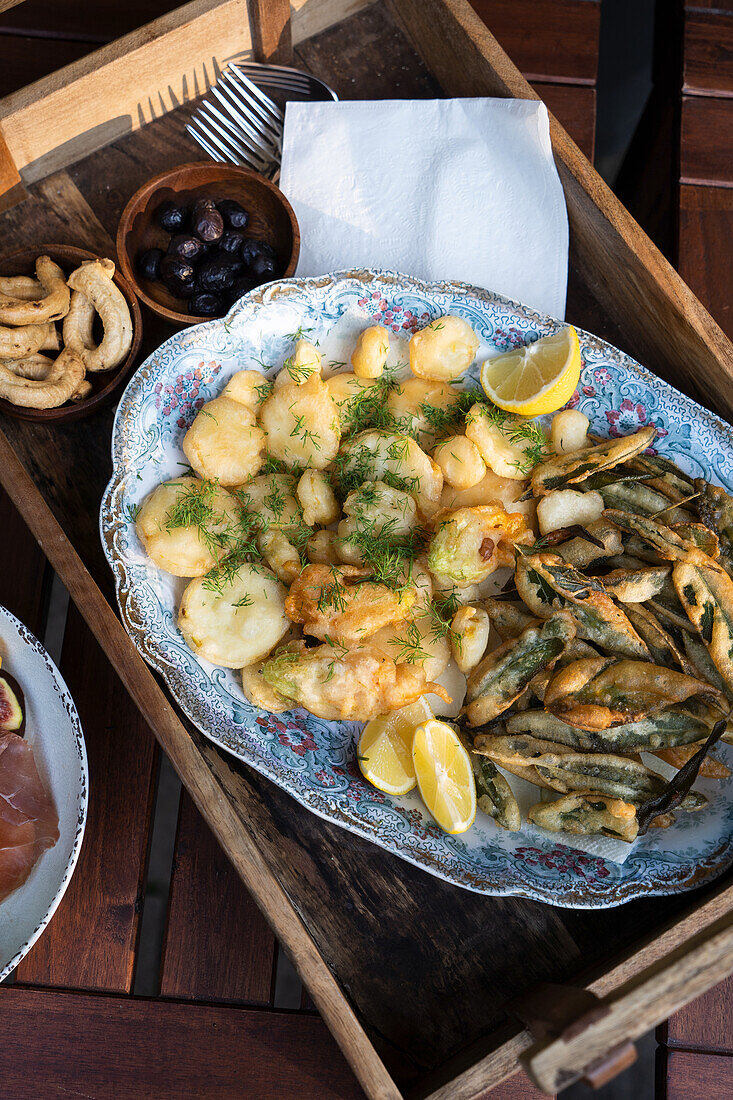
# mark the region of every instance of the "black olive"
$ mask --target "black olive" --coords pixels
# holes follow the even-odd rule
[[[225,230],[218,242],[218,246],[220,250],[234,256],[239,254],[242,244],[245,239],[244,234],[239,231],[230,229]]]
[[[204,199],[197,201],[194,207],[191,224],[192,231],[204,241],[218,241],[222,235],[224,223],[221,215],[211,200]]]
[[[195,273],[192,264],[181,257],[166,255],[161,262],[160,268],[161,278],[167,288],[174,297],[189,298],[193,294]]]
[[[139,254],[136,263],[137,269],[142,276],[153,281],[160,279],[160,265],[164,255],[163,250],[156,248],[151,248]]]
[[[235,279],[235,280],[227,294],[227,298],[230,305],[239,300],[244,295],[248,293],[258,284],[247,276],[241,276]]]
[[[223,199],[218,201],[216,205],[228,226],[234,229],[244,229],[248,223],[249,219],[249,214],[239,203],[234,200],[228,199]]]
[[[243,272],[244,266],[242,262],[239,258],[224,251],[217,251],[210,256],[211,260],[223,261],[229,265],[234,276],[236,276]]]
[[[235,276],[233,266],[228,259],[215,259],[204,263],[199,267],[196,277],[197,290],[215,293],[221,293],[227,290],[232,286]]]
[[[189,313],[201,316],[218,316],[224,314],[224,305],[222,299],[218,296],[214,294],[204,292],[198,293],[191,297],[188,305]]]
[[[185,223],[187,215],[186,209],[171,201],[165,201],[158,206],[156,213],[156,219],[159,225],[165,230],[170,233],[174,233],[183,227]]]
[[[179,234],[172,237],[168,246],[168,255],[177,256],[190,262],[196,261],[202,257],[204,253],[204,243],[197,238],[186,234]]]
[[[259,282],[270,281],[275,277],[276,271],[276,266],[274,261],[269,256],[255,256],[247,267],[247,273]]]
[[[253,238],[245,237],[242,243],[240,254],[241,258],[247,267],[257,257],[266,257],[273,261],[273,266],[277,261],[277,257],[273,248],[266,242]]]

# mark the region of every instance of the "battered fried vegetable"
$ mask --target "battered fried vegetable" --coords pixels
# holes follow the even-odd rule
[[[531,611],[543,618],[551,616],[555,604],[570,611],[576,623],[578,637],[596,644],[614,653],[633,658],[648,659],[649,655],[645,644],[636,632],[628,618],[606,593],[601,582],[583,575],[567,564],[557,555],[544,553],[520,558],[517,562],[515,578],[518,592]]]
[[[640,454],[633,458],[628,465],[632,471],[639,472],[647,475],[647,484],[666,495],[670,501],[677,502],[688,498],[696,491],[692,479],[682,472],[676,464],[670,460],[659,455]]]
[[[642,836],[655,818],[672,810],[682,803],[698,775],[701,766],[708,752],[724,733],[727,720],[723,719],[716,723],[703,745],[677,773],[659,796],[653,797],[643,804],[638,811],[639,832]],[[702,802],[700,808],[706,803]]]
[[[711,658],[722,677],[729,691],[733,691],[733,581],[727,573],[721,570],[715,572],[698,564],[680,561],[675,564],[673,572],[673,581],[680,600],[691,622],[695,625],[706,644]]]
[[[545,692],[544,707],[568,723],[584,729],[599,730],[638,721],[658,713],[673,704],[681,703],[696,695],[702,695],[714,702],[722,702],[722,694],[705,681],[647,662],[598,657],[574,662],[554,675]]]
[[[518,804],[509,784],[490,760],[470,753],[476,783],[477,803],[479,809],[492,818],[500,825],[509,831],[518,831],[521,826],[521,817]]]
[[[587,790],[589,786],[601,793],[636,805],[662,793],[667,785],[665,779],[641,763],[618,755],[594,753],[551,754],[543,756],[534,761],[538,774],[560,793],[567,793],[573,791]],[[688,795],[680,804],[681,809],[696,810],[706,803],[704,797],[695,792]]]
[[[499,501],[488,504],[457,509],[440,520],[429,545],[428,566],[432,572],[462,585],[479,582],[489,576],[499,567],[510,565],[513,559],[513,541],[526,533],[527,529],[524,517],[517,513],[507,513]]]
[[[503,642],[516,637],[528,626],[534,622],[534,617],[525,607],[506,601],[489,598],[481,602],[493,625]]]
[[[703,641],[696,634],[686,633],[684,637],[684,647],[688,659],[701,677],[705,679],[715,687],[724,692],[728,691],[727,685],[714,663]]]
[[[715,486],[698,477],[694,483],[695,490],[700,494],[696,500],[697,513],[705,525],[717,534],[720,544],[720,560],[729,573],[733,573],[733,498],[719,486]]]
[[[637,569],[616,569],[602,577],[602,583],[605,590],[616,599],[624,603],[630,604],[642,603],[653,598],[663,590],[666,580],[671,574],[671,566],[648,566]]]
[[[562,652],[566,644],[575,634],[575,625],[570,615],[565,612],[558,612],[545,622],[530,625],[516,639],[510,640],[488,655],[477,665],[468,678],[466,714],[470,725],[476,726],[489,721],[508,708],[518,697],[537,673],[553,663]]]
[[[622,530],[639,537],[642,546],[635,545],[631,552],[641,556],[644,549],[650,550],[663,559],[673,561],[684,561],[693,560],[722,572],[709,555],[699,547],[698,542],[702,536],[696,525],[681,525],[681,529],[676,529],[649,517],[634,516],[622,511],[607,508],[602,515]],[[707,540],[708,549],[714,549]]]
[[[369,644],[345,651],[342,646],[326,644],[307,649],[304,643],[294,643],[293,647],[276,654],[264,663],[262,673],[265,682],[295,705],[302,705],[318,717],[328,720],[345,720],[366,721],[414,702],[423,694],[433,693],[450,703],[450,699],[442,685],[427,681],[423,669],[418,665],[397,663]]]
[[[671,635],[665,630],[652,610],[643,604],[634,604],[626,608],[626,612],[633,625],[646,644],[656,665],[676,666],[689,673],[694,675],[694,670],[680,651]]]
[[[619,509],[636,515],[655,516],[662,512],[668,523],[693,521],[693,516],[691,512],[682,507],[672,504],[666,496],[640,481],[618,480],[598,489],[603,498],[606,508]]]
[[[525,767],[534,766],[537,759],[548,754],[561,754],[572,753],[572,747],[526,735],[500,735],[480,734],[475,737],[473,746],[474,752],[484,755],[504,767],[510,765]]]
[[[683,767],[699,749],[700,745],[696,744],[656,751],[654,755],[676,769]],[[715,757],[708,755],[701,764],[698,775],[702,777],[723,779],[729,777],[731,773],[730,769]]]
[[[403,621],[408,615],[417,598],[417,589],[409,584],[397,590],[371,580],[370,569],[347,565],[333,567],[319,564],[309,564],[292,583],[285,607],[286,613],[292,622],[302,623],[304,633],[324,640],[329,639],[341,645],[349,645],[366,639],[383,627]]]
[[[615,799],[590,790],[570,794],[553,802],[541,802],[530,808],[527,819],[550,832],[564,831],[576,835],[588,835],[601,834],[632,843],[639,832],[635,806],[620,799]]]
[[[541,496],[555,489],[585,481],[591,475],[612,468],[640,453],[650,446],[656,435],[656,429],[652,425],[630,436],[606,441],[563,456],[554,456],[535,467],[531,479],[532,495]]]
[[[583,569],[610,556],[620,554],[623,548],[621,536],[616,526],[602,518],[591,522],[586,529],[588,534],[601,543],[603,547],[599,547],[585,538],[573,538],[557,547],[557,553],[566,563],[578,569]]]
[[[572,726],[545,710],[531,710],[512,715],[505,723],[507,734],[512,735],[523,734],[588,751],[624,753],[639,751],[650,751],[692,743],[707,737],[716,719],[711,709],[694,698],[686,704],[671,707],[660,714],[632,723],[617,726],[601,731],[587,731]]]

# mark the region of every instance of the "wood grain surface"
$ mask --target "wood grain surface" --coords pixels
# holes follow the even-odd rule
[[[86,743],[89,766],[89,802],[86,843],[82,846],[78,866],[51,924],[17,969],[17,981],[38,985],[130,993],[132,985],[150,821],[158,749],[156,742],[76,608],[70,607],[60,668],[76,704]]]
[[[112,597],[109,571],[101,555],[95,523],[99,500],[109,473],[110,415],[102,414],[94,420],[33,437],[16,421],[1,424],[21,460],[20,466],[0,436],[0,472],[117,667],[118,672],[165,745],[207,821],[225,847],[311,989],[313,997],[372,1095],[398,1097],[387,1071],[405,1088],[431,1089],[433,1096],[478,1097],[490,1082],[510,1077],[530,1039],[508,1015],[506,1003],[537,980],[600,980],[611,974],[601,992],[611,991],[641,964],[670,949],[659,931],[723,891],[724,881],[705,888],[693,898],[648,899],[611,911],[563,911],[519,899],[487,899],[461,892],[303,811],[293,800],[256,774],[223,755],[179,719],[166,704],[159,685],[132,648],[107,600]],[[185,109],[125,137],[64,173],[89,209],[94,233],[111,234],[126,198],[150,173],[189,158],[190,150],[182,131]],[[420,40],[450,91],[462,79],[478,93],[492,86],[481,50],[494,49],[495,87],[528,94],[515,71],[496,52],[466,5],[451,4],[452,16],[436,26],[420,12],[420,29],[444,35],[444,43]],[[627,276],[640,279],[641,243],[623,247],[612,237],[629,227],[613,204],[605,228],[587,204],[606,195],[601,188],[582,198],[579,177],[589,169],[564,140],[560,149],[586,251],[614,246],[604,256],[626,264]],[[364,41],[362,71],[391,57],[414,58],[414,50],[380,5],[353,16],[355,21],[371,20],[372,37]],[[571,316],[583,309],[596,331],[606,325],[596,256],[590,288],[576,273],[586,253],[575,251]],[[200,970],[207,963],[204,946],[184,933],[177,958],[166,949],[163,980],[186,992],[181,972],[187,942]],[[655,306],[665,289],[670,316],[689,301],[675,283],[665,284],[659,267],[651,284]],[[45,216],[66,231],[51,188],[34,214],[42,228]],[[22,205],[0,220],[0,232],[27,233],[29,223]],[[338,60],[333,40],[299,47],[316,67],[318,57]],[[406,86],[435,87],[435,79],[421,67],[418,77],[397,73]],[[490,1059],[456,1088],[441,1082],[481,1061]],[[146,327],[146,349],[157,345],[167,330]],[[170,896],[182,898],[190,872],[183,868]],[[637,332],[620,325],[631,351],[641,352]],[[468,72],[450,72],[455,48]],[[662,360],[668,344],[662,337],[655,354]],[[55,1031],[55,1001],[46,1001]],[[65,540],[62,531],[73,541],[85,566]],[[87,1022],[81,1007],[77,1013],[81,1029]],[[54,514],[50,515],[39,496],[39,488]],[[82,244],[86,221],[77,224]]]
[[[518,68],[531,80],[594,84],[597,77],[601,4],[595,0],[470,0],[474,9]]]
[[[266,1100],[288,1100],[302,1096],[314,1100],[359,1100],[364,1096],[346,1062],[319,1018],[306,1014],[290,1014],[179,1003],[0,987],[0,1030],[14,1039],[0,1045],[0,1077],[5,1095],[20,1100],[66,1100],[70,1097],[112,1097],[116,1100],[139,1100],[147,1096],[160,1100],[228,1100],[235,1096]]]
[[[689,8],[685,14],[683,90],[688,93],[722,96],[733,96],[733,10],[727,12],[720,10],[701,11]]]
[[[290,0],[247,0],[252,34],[255,59],[260,62],[283,65],[291,65],[293,48],[290,17]]]
[[[679,190],[678,266],[680,273],[729,336],[733,338],[733,308],[731,300],[731,260],[730,243],[733,238],[733,188],[716,188],[684,185]]]
[[[234,1003],[268,1004],[272,997],[276,941],[270,929],[191,800],[184,792],[181,803],[172,877],[162,966],[160,991],[165,996]]]
[[[3,537],[0,541],[0,603],[25,624],[37,637],[42,638],[46,590],[50,578],[46,560],[15,506],[11,502],[4,491],[0,488],[0,529]]]
[[[722,1100],[733,1095],[733,1059],[718,1055],[707,1055],[695,1052],[671,1051],[666,1061],[666,1066],[662,1069],[659,1095],[668,1100]]]
[[[695,96],[684,96],[682,103],[681,146],[680,157],[680,179],[682,183],[702,184],[733,187],[733,100],[726,98]]]

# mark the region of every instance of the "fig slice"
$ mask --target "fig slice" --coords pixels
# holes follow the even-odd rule
[[[0,732],[17,732],[22,733],[25,724],[24,703],[23,694],[16,680],[6,672],[0,675]]]

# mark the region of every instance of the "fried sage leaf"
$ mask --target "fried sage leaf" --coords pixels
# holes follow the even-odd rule
[[[571,793],[555,801],[538,803],[530,808],[527,819],[550,832],[563,831],[576,835],[590,835],[601,834],[632,843],[639,832],[636,806],[621,799],[612,798],[592,790]]]
[[[659,455],[639,454],[628,463],[630,470],[646,474],[649,479],[647,483],[652,487],[665,494],[670,501],[677,502],[688,498],[696,491],[692,480],[688,475],[684,474],[674,462]]]
[[[502,735],[480,734],[475,737],[473,748],[475,752],[488,757],[503,767],[511,765],[522,767],[534,766],[537,759],[548,754],[573,753],[572,747],[536,738],[530,735]]]
[[[684,646],[687,657],[699,675],[721,691],[727,692],[728,688],[723,678],[713,662],[705,644],[699,636],[687,632],[684,636]]]
[[[702,746],[675,775],[661,794],[650,799],[641,806],[638,811],[639,835],[644,835],[653,819],[659,815],[668,813],[681,803],[690,790],[698,775],[700,767],[708,752],[721,737],[725,731],[727,723],[726,718],[717,722]]]
[[[558,658],[568,642],[575,634],[575,625],[571,616],[565,612],[558,612],[545,622],[531,624],[515,639],[511,639],[485,657],[472,671],[468,679],[466,715],[470,725],[475,726],[489,721],[507,709],[524,690],[535,675]]]
[[[656,428],[648,427],[630,436],[605,441],[597,445],[584,448],[566,455],[553,456],[548,460],[537,465],[532,473],[531,484],[532,493],[536,496],[541,496],[555,489],[582,482],[591,475],[611,468],[633,457],[646,449],[656,437]]]
[[[729,573],[733,573],[733,497],[720,487],[712,485],[703,479],[696,479],[694,485],[699,494],[696,503],[698,515],[704,524],[717,534],[719,541],[721,562]]]
[[[605,795],[638,805],[663,792],[667,785],[664,778],[640,762],[611,754],[586,753],[582,754],[549,754],[534,761],[534,765],[539,775],[558,791],[564,793],[588,789],[590,784],[594,790]],[[681,810],[696,811],[708,801],[697,792],[690,792],[680,803]]]
[[[693,521],[693,514],[684,508],[670,502],[668,498],[648,485],[637,481],[617,480],[597,489],[603,497],[606,508],[619,509],[632,514],[644,516],[655,516],[662,513],[668,523]]]
[[[497,769],[491,760],[471,753],[471,757],[476,783],[478,808],[491,817],[500,825],[509,831],[518,831],[521,826],[521,816],[518,804],[509,784],[506,779]]]
[[[697,564],[681,561],[674,564],[673,581],[679,598],[690,620],[698,630],[707,647],[711,658],[723,679],[729,691],[733,691],[733,580],[723,571],[714,572]]]
[[[699,749],[699,743],[656,751],[653,755],[676,769],[680,769]],[[721,779],[729,777],[731,773],[730,769],[718,758],[708,755],[702,762],[698,773],[700,777]]]
[[[632,569],[616,569],[602,576],[602,583],[605,590],[616,599],[625,604],[632,604],[643,603],[659,594],[664,588],[665,582],[671,573],[671,566],[646,566],[641,568]]]
[[[661,712],[671,705],[681,703],[693,696],[704,695],[714,702],[723,702],[722,694],[705,681],[665,667],[640,661],[598,658],[575,661],[555,674],[546,688],[544,702],[546,708],[566,722],[584,729],[599,730],[638,721]]]
[[[621,536],[616,526],[602,518],[590,522],[585,530],[594,538],[595,542],[589,542],[587,538],[572,538],[557,547],[557,553],[567,563],[578,569],[586,568],[594,563],[621,552],[623,547]],[[601,542],[600,547],[595,544]]]
[[[662,713],[640,721],[613,727],[603,731],[588,731],[572,726],[545,710],[526,711],[513,715],[505,721],[507,735],[529,734],[533,737],[588,751],[620,753],[650,751],[692,743],[707,737],[716,717],[711,708],[694,698],[685,704],[671,707]]]
[[[535,621],[535,617],[524,607],[502,600],[487,598],[480,604],[488,614],[492,624],[503,642],[516,637],[528,626]]]
[[[675,666],[694,675],[694,671],[679,649],[671,635],[664,628],[654,613],[647,607],[641,604],[635,604],[626,607],[626,612],[633,625],[646,644],[656,665]]]
[[[555,605],[571,612],[576,623],[578,636],[614,653],[633,658],[648,659],[649,655],[646,645],[637,633],[626,615],[607,594],[600,581],[585,576],[553,554],[540,554],[518,558],[515,576],[518,591],[527,606],[541,618],[552,616]]]
[[[603,513],[604,517],[629,534],[638,536],[643,546],[632,543],[627,544],[629,551],[643,558],[643,547],[652,551],[665,560],[676,561],[693,561],[719,572],[723,571],[720,566],[716,566],[712,556],[698,546],[701,541],[708,549],[717,550],[708,537],[702,534],[697,525],[691,524],[681,524],[676,527],[664,524],[650,517],[637,516],[615,509],[605,509]]]

